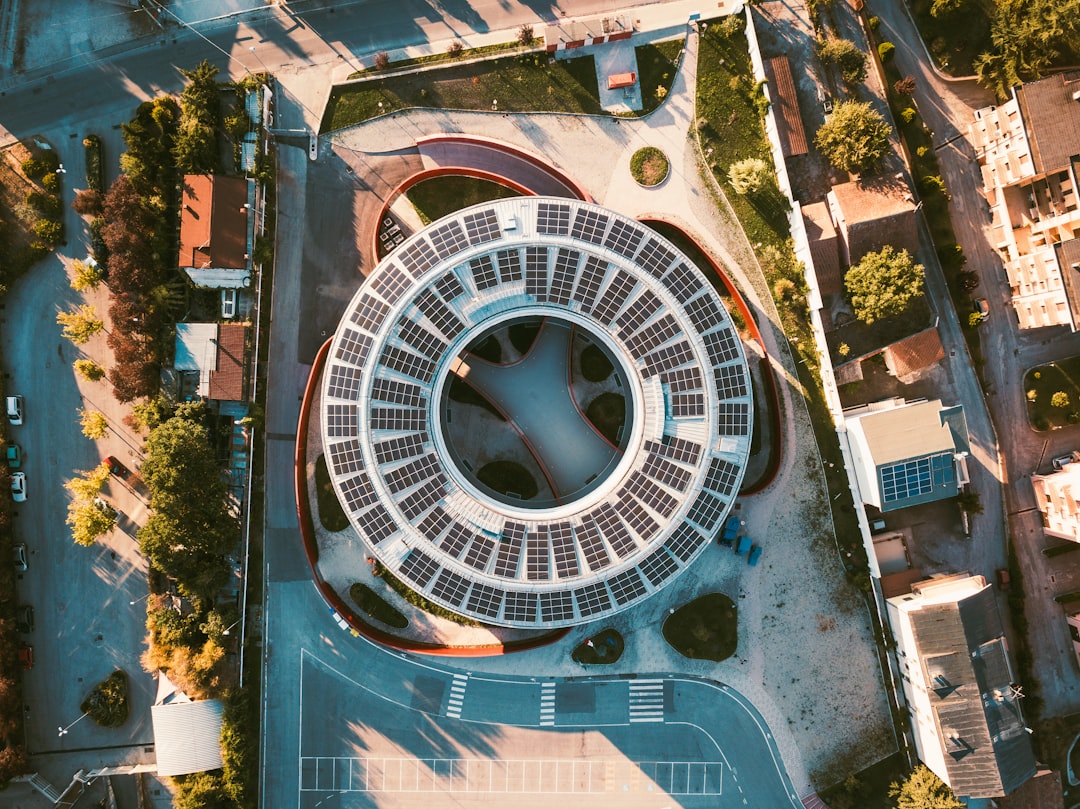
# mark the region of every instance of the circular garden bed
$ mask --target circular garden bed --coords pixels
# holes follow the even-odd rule
[[[630,167],[631,173],[635,181],[640,185],[647,187],[657,186],[667,179],[670,172],[670,163],[665,153],[658,148],[649,146],[638,150],[631,158]]]

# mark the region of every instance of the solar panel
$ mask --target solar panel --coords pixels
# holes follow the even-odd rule
[[[526,531],[525,526],[517,523],[507,522],[504,527],[501,539],[498,546],[498,551],[494,571],[495,575],[505,578],[516,578],[519,560]]]
[[[445,488],[445,479],[441,474],[420,487],[410,494],[398,501],[398,506],[407,520],[411,521],[426,511],[443,497]]]
[[[575,532],[584,557],[585,562],[590,570],[595,572],[611,564],[611,560],[606,548],[603,543],[599,527],[594,519],[590,517],[585,519]]]
[[[612,594],[619,605],[625,605],[645,594],[646,588],[639,575],[636,568],[631,568],[612,577],[609,582]]]
[[[414,278],[418,278],[425,272],[437,263],[438,257],[430,243],[424,238],[420,238],[405,248],[397,252],[395,256],[411,274]]]
[[[355,437],[358,433],[356,410],[356,405],[345,405],[329,404],[326,408],[326,429],[328,437]]]
[[[577,589],[574,593],[580,615],[586,617],[608,610],[611,606],[611,600],[604,582],[590,584]]]
[[[497,616],[501,607],[504,592],[492,586],[479,583],[474,583],[468,599],[467,611],[492,618]]]
[[[571,592],[567,590],[552,592],[540,592],[539,599],[541,619],[546,622],[571,620],[574,616]]]
[[[533,296],[542,302],[547,300],[548,286],[548,251],[546,247],[527,247],[525,251],[526,255],[525,264],[525,288],[526,294]]]
[[[712,458],[703,486],[724,496],[731,494],[738,478],[739,466],[719,458]]]
[[[351,512],[359,512],[377,501],[378,497],[365,471],[339,483],[340,490]]]
[[[525,622],[535,622],[537,614],[537,594],[532,592],[523,592],[507,591],[504,610],[504,619],[508,621]]]
[[[465,327],[458,315],[454,312],[439,298],[429,288],[416,297],[416,303],[427,318],[441,333],[451,340],[463,331]]]
[[[553,560],[555,565],[556,575],[560,578],[567,578],[579,575],[579,569],[573,539],[573,531],[570,523],[559,523],[548,527],[552,541]]]
[[[640,358],[646,353],[652,351],[681,332],[675,318],[670,314],[665,314],[655,322],[644,327],[627,339],[627,344],[631,352],[636,358]]]
[[[750,420],[749,403],[735,403],[721,402],[717,404],[718,426],[718,434],[724,436],[745,436],[749,434]]]
[[[663,490],[654,482],[650,480],[640,471],[635,471],[625,486],[619,493],[620,497],[630,494],[642,501],[649,508],[664,517],[670,516],[679,503],[675,498]]]
[[[539,204],[536,225],[537,233],[551,235],[567,235],[569,231],[570,215],[570,205],[563,203],[544,202]]]
[[[473,538],[474,534],[459,523],[453,522],[445,538],[440,544],[440,550],[456,559],[460,559],[462,552],[469,541]]]
[[[438,474],[441,476],[441,465],[435,453],[428,453],[420,458],[384,473],[384,479],[390,491],[395,494],[412,487]]]
[[[691,393],[673,394],[670,398],[671,418],[702,418],[705,414],[705,403],[704,396],[700,391]]]
[[[747,384],[742,365],[729,365],[714,369],[714,377],[716,384],[718,399],[728,399],[742,397],[747,395]]]
[[[502,283],[507,283],[513,281],[521,280],[523,276],[519,251],[515,250],[505,250],[499,251],[496,255],[499,271],[499,275]]]
[[[443,569],[436,579],[431,591],[432,596],[455,606],[460,606],[464,600],[470,584],[469,580],[457,573],[447,569]]]
[[[367,511],[357,517],[357,523],[360,531],[366,538],[370,544],[375,545],[397,532],[398,526],[387,510],[380,504],[375,504]]]
[[[616,266],[614,275],[605,292],[593,311],[594,318],[601,323],[610,324],[636,287],[637,281],[630,275]]]
[[[414,583],[420,589],[424,589],[439,567],[435,560],[417,549],[411,549],[399,568],[399,572],[403,578],[407,579]]]
[[[710,361],[713,366],[721,365],[739,357],[736,338],[730,330],[724,329],[702,335]]]
[[[692,442],[675,436],[665,435],[660,442],[647,441],[645,447],[647,451],[652,452],[682,463],[696,465],[701,453],[701,446]]]
[[[340,336],[335,353],[335,358],[357,366],[363,365],[369,353],[374,339],[367,334],[349,329],[345,329]]]
[[[571,291],[581,255],[579,252],[563,248],[560,248],[557,253],[553,274],[549,300],[564,307],[569,304]]]
[[[677,466],[674,462],[662,457],[655,452],[649,452],[645,463],[642,469],[645,474],[663,484],[680,492],[684,491],[692,477],[690,472]]]
[[[666,346],[646,355],[642,359],[645,364],[645,375],[649,376],[670,371],[695,359],[692,350],[687,340],[681,340],[669,346]]]
[[[440,259],[445,259],[458,253],[469,245],[469,241],[461,225],[455,219],[428,230],[428,235],[434,248]]]
[[[381,378],[376,378],[373,383],[372,394],[372,399],[415,408],[424,406],[424,400],[422,396],[422,388],[417,385],[400,381]]]
[[[599,245],[603,243],[603,237],[610,217],[595,210],[586,208],[581,208],[577,210],[571,232],[572,237],[580,239]]]
[[[336,364],[331,365],[328,383],[327,395],[332,398],[355,400],[359,390],[362,371],[358,368]]]
[[[685,310],[698,333],[704,333],[725,321],[724,317],[719,307],[710,295],[707,294],[689,301],[685,305]]]
[[[370,428],[377,431],[381,430],[402,432],[409,431],[414,432],[423,429],[426,425],[426,408],[407,408],[373,407],[370,412]]]
[[[699,531],[687,522],[682,522],[663,546],[681,561],[686,562],[694,555],[695,551],[709,541]]]
[[[529,532],[526,537],[526,577],[528,581],[550,580],[550,540],[545,527],[542,533],[540,529],[534,532]]]
[[[437,506],[417,525],[418,531],[427,539],[432,542],[436,542],[446,530],[452,521],[448,514],[442,508]]]
[[[662,277],[675,259],[675,253],[665,245],[654,239],[650,239],[641,249],[636,259],[637,264],[658,279]]]
[[[951,452],[924,457],[882,467],[879,471],[879,478],[883,501],[891,503],[928,494],[936,489],[952,485],[955,478],[954,462]]]
[[[465,228],[470,244],[478,244],[492,241],[499,237],[500,231],[497,215],[491,208],[467,214],[463,218]]]
[[[573,300],[581,304],[582,310],[586,313],[590,312],[603,281],[608,268],[608,263],[592,255],[587,255],[585,264],[580,274],[578,282],[572,296]]]
[[[678,571],[678,565],[669,553],[664,547],[659,547],[638,565],[640,570],[654,587],[658,587],[666,580]]]
[[[465,294],[465,290],[455,273],[451,270],[443,274],[434,286],[435,291],[447,302],[451,302],[458,297]]]
[[[399,267],[393,264],[384,265],[383,270],[375,275],[371,288],[383,298],[391,306],[396,303],[410,285],[410,280],[406,273]]]
[[[385,440],[375,444],[374,449],[377,463],[381,465],[420,455],[424,450],[424,444],[427,440],[426,433],[419,432],[411,435]]]
[[[359,441],[351,440],[330,445],[330,450],[331,467],[336,475],[341,475],[353,472],[363,467],[363,455]]]
[[[364,330],[372,333],[376,331],[388,312],[390,307],[370,294],[364,294],[358,301],[353,310],[350,320]]]
[[[471,567],[481,571],[485,570],[495,548],[495,544],[493,540],[483,535],[477,534],[472,544],[470,545],[466,554],[465,563]]]
[[[662,383],[667,384],[672,393],[700,390],[703,388],[703,379],[700,371],[696,366],[663,372],[661,376]]]
[[[687,515],[687,519],[695,523],[707,532],[711,533],[715,530],[727,507],[726,503],[718,497],[707,491],[702,491],[698,495]]]
[[[615,505],[616,511],[646,543],[654,536],[659,529],[659,525],[645,510],[641,505],[627,493],[618,499]]]
[[[632,334],[661,308],[663,302],[650,290],[644,289],[623,314],[616,319],[616,324],[623,333]]]
[[[435,366],[433,362],[408,350],[393,346],[388,346],[384,348],[379,364],[425,383],[430,379],[434,372]]]
[[[705,288],[698,274],[693,271],[684,262],[677,262],[668,272],[661,281],[676,298],[679,302],[684,304],[692,297],[697,294]]]
[[[623,558],[636,550],[636,544],[619,515],[611,505],[603,502],[591,515],[599,527],[604,538],[619,557]]]
[[[404,317],[399,323],[399,335],[402,340],[431,359],[437,359],[446,351],[447,342],[419,324]]]
[[[494,264],[490,256],[484,255],[470,260],[469,265],[473,278],[477,290],[482,292],[499,285],[499,281]]]
[[[613,250],[626,258],[632,258],[644,236],[643,231],[638,226],[616,219],[612,224],[611,228],[604,242],[605,246]]]

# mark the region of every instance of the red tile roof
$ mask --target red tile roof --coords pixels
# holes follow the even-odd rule
[[[901,378],[938,362],[944,358],[944,349],[936,326],[910,336],[888,346],[885,350],[886,363],[892,373]]]
[[[246,267],[247,223],[247,182],[242,178],[211,175],[184,175],[180,219],[179,267],[239,269]]]
[[[776,114],[777,127],[784,157],[807,154],[808,150],[806,137],[802,122],[795,88],[787,57],[779,56],[766,61],[764,65],[766,76],[773,91],[772,95],[773,109]]]
[[[221,324],[218,329],[217,348],[217,369],[210,372],[208,398],[221,401],[242,401],[245,397],[245,350],[247,326],[242,324]]]

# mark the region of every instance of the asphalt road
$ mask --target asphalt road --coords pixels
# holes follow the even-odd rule
[[[575,806],[794,807],[801,805],[792,792],[768,730],[758,713],[735,691],[711,681],[643,674],[634,679],[594,677],[566,680],[475,674],[433,662],[387,651],[340,629],[310,583],[273,584],[266,615],[273,643],[268,663],[265,792],[278,806],[407,807],[431,806],[435,795],[449,806],[480,806],[512,799],[514,807]],[[523,670],[536,669],[536,659],[523,662]]]

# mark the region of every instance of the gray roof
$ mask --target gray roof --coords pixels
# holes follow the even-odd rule
[[[172,776],[205,771],[223,767],[220,743],[223,707],[221,702],[216,700],[191,701],[181,701],[155,705],[151,707],[158,775]]]
[[[912,627],[925,671],[928,693],[942,743],[949,785],[959,797],[995,797],[1010,793],[1035,773],[1036,765],[1031,743],[1012,690],[1003,632],[992,587],[986,586],[980,591],[956,602],[930,605],[911,614]]]
[[[1048,77],[1016,88],[1015,92],[1025,123],[1034,164],[1038,173],[1056,172],[1067,168],[1071,157],[1080,151],[1080,102],[1073,99],[1073,94],[1080,91],[1080,72],[1074,71]]]
[[[962,418],[962,407],[943,408],[939,399],[885,410],[870,412],[860,417],[860,424],[874,464],[879,467],[910,459],[957,451],[957,437],[952,427],[956,422],[955,411],[959,410]],[[963,450],[967,449],[966,425],[963,437]]]

